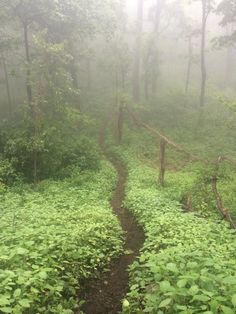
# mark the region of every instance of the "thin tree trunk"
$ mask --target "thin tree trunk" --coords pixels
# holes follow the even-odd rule
[[[6,84],[6,88],[8,101],[8,106],[9,116],[12,117],[12,104],[10,91],[10,87],[8,74],[6,62],[5,58],[3,53],[1,53],[1,57],[3,65],[5,80]]]
[[[226,59],[225,72],[225,76],[223,86],[223,88],[231,87],[232,81],[232,66],[234,63],[234,47],[230,46],[226,48]],[[226,34],[224,35],[228,36],[231,35],[234,31],[234,26],[233,24],[230,28],[229,25],[226,29]]]
[[[91,89],[92,84],[91,83],[91,62],[89,57],[87,60],[87,90],[90,91]]]
[[[73,40],[69,40],[68,47],[72,55],[72,58],[69,64],[68,69],[70,73],[71,79],[72,77],[72,82],[74,90],[78,92],[79,90],[79,83],[77,70],[75,53],[74,45],[72,41]],[[81,111],[81,100],[80,93],[74,100],[74,106]]]
[[[34,187],[36,187],[37,183],[37,171],[38,173],[37,168],[37,161],[38,157],[37,159],[37,154],[36,150],[34,150],[33,155],[33,177]]]
[[[226,60],[225,77],[224,88],[231,87],[232,87],[232,76],[233,72],[232,67],[233,69],[232,65],[234,65],[234,48],[232,47],[228,47],[227,50]]]
[[[117,125],[118,131],[118,143],[121,144],[123,136],[123,132],[124,118],[124,100],[122,99],[121,98],[119,106],[118,121]],[[125,92],[125,69],[123,66],[120,71],[121,77],[121,85],[123,93]],[[116,83],[119,84],[119,82]]]
[[[134,101],[138,102],[140,99],[140,86],[141,58],[141,50],[142,40],[143,20],[143,14],[144,0],[138,0],[138,5],[137,24],[137,35],[135,49],[134,72],[133,70],[133,97]]]
[[[160,139],[160,161],[159,178],[159,182],[162,187],[164,186],[165,169],[165,155],[166,145],[166,141],[164,139]]]
[[[119,98],[118,92],[119,88],[119,78],[118,69],[116,65],[115,74],[114,82],[115,84],[115,102],[116,106],[118,106]]]
[[[121,69],[121,83],[123,92],[125,92],[125,75],[126,77],[125,73],[125,69],[123,66]]]
[[[32,88],[30,80],[31,80],[31,61],[29,49],[28,29],[28,25],[27,23],[23,23],[24,35],[25,54],[27,64],[26,81],[26,87],[28,102],[32,111]]]
[[[147,102],[149,99],[149,80],[148,71],[146,68],[145,75],[145,98]]]
[[[207,76],[206,65],[206,58],[205,54],[206,44],[206,25],[208,13],[207,12],[207,5],[206,0],[202,0],[202,21],[201,40],[201,88],[200,103],[200,107],[204,107],[205,103],[206,85]]]
[[[146,64],[145,83],[145,94],[147,101],[149,97],[149,83],[151,86],[150,85],[151,89],[153,95],[155,95],[157,91],[158,73],[158,64],[159,60],[158,59],[158,35],[160,27],[161,15],[163,8],[164,8],[165,0],[156,0],[155,16],[154,20],[153,31],[150,38],[147,50]]]
[[[76,91],[79,91],[79,84],[77,72],[76,66],[74,58],[73,59],[70,64],[69,66],[70,74],[72,79],[73,87]],[[75,101],[75,104],[74,104],[79,110],[80,112],[81,110],[81,99],[79,94]]]
[[[154,37],[152,49],[151,48],[153,55],[152,75],[151,80],[152,78],[152,91],[153,95],[156,95],[157,91],[158,73],[158,62],[159,64],[158,55],[158,43],[157,43],[159,35],[160,26],[162,10],[163,10],[165,2],[165,0],[156,0],[156,8],[154,24],[154,29],[153,33]]]
[[[189,36],[188,45],[188,60],[187,73],[186,77],[185,92],[186,97],[188,94],[190,82],[191,71],[192,67],[193,57],[193,53],[192,40],[192,36]]]
[[[123,131],[124,115],[124,105],[123,100],[120,104],[119,109],[118,124],[118,143],[121,144],[123,135]]]
[[[26,88],[28,101],[31,115],[34,127],[34,139],[36,142],[37,136],[37,115],[35,106],[33,103],[33,97],[31,79],[31,60],[29,46],[28,29],[28,25],[27,23],[23,23],[24,35],[25,55],[27,64],[26,81]],[[34,186],[36,186],[37,182],[37,157],[37,152],[36,148],[34,148],[32,153],[33,163],[33,178]]]
[[[157,58],[155,61],[154,59],[153,70],[152,68],[151,83],[152,83],[151,86],[152,94],[155,96],[157,93],[157,87],[158,77],[157,79],[158,73],[158,66],[157,61],[158,63]]]

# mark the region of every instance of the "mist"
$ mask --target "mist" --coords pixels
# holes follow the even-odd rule
[[[236,5],[234,0],[0,0],[0,314],[144,314],[232,314],[236,313],[236,169]]]

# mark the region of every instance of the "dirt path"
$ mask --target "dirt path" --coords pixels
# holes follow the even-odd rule
[[[110,272],[105,273],[98,279],[87,282],[84,286],[83,293],[80,297],[86,301],[82,309],[87,314],[116,314],[120,312],[122,307],[122,300],[128,291],[129,274],[127,270],[129,265],[132,264],[139,253],[139,251],[143,244],[144,240],[144,234],[141,228],[138,227],[131,213],[127,209],[121,208],[125,193],[125,184],[127,177],[127,173],[125,167],[117,160],[110,157],[104,145],[104,129],[100,137],[100,144],[106,156],[113,164],[118,174],[118,181],[111,203],[114,212],[120,221],[123,229],[126,233],[125,245],[124,246],[125,251],[130,251],[130,254],[123,254],[113,265],[112,263]]]

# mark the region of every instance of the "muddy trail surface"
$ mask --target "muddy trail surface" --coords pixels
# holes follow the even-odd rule
[[[138,255],[141,248],[144,242],[144,234],[141,228],[137,224],[132,214],[126,209],[121,206],[125,195],[125,185],[127,178],[127,171],[120,161],[114,158],[108,153],[104,143],[104,129],[101,133],[99,143],[106,157],[111,161],[117,172],[118,176],[118,180],[111,203],[114,212],[117,216],[126,235],[124,247],[124,251],[128,254],[124,254],[110,266],[110,272],[102,273],[98,279],[88,281],[83,284],[83,291],[79,298],[85,300],[85,303],[82,308],[82,311],[87,314],[118,314],[122,309],[122,301],[129,290],[129,281],[128,266],[132,264]]]

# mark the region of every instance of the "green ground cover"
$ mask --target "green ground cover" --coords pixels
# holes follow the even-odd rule
[[[102,161],[100,170],[80,172],[74,169],[70,177],[61,181],[42,181],[34,192],[27,184],[24,188],[10,188],[0,194],[1,217],[0,226],[1,230],[0,241],[0,313],[12,313],[16,314],[25,313],[62,313],[67,314],[72,313],[78,303],[76,296],[80,286],[80,280],[96,275],[97,271],[106,268],[111,260],[119,255],[122,249],[122,233],[120,225],[112,213],[109,203],[116,180],[116,173],[108,162]]]
[[[158,170],[150,164],[152,152],[146,150],[144,154],[150,158],[149,162],[143,159],[142,145],[128,148],[127,140],[122,149],[116,149],[117,154],[124,160],[128,167],[129,175],[126,193],[125,206],[133,212],[138,222],[145,228],[146,240],[139,259],[130,267],[130,285],[131,289],[124,304],[124,313],[150,313],[154,314],[173,313],[191,314],[196,313],[214,314],[218,313],[231,314],[236,312],[236,250],[235,231],[229,229],[228,223],[224,221],[212,210],[205,207],[195,213],[187,213],[183,211],[180,202],[185,192],[193,187],[198,178],[198,171],[199,165],[190,165],[184,169],[177,171],[168,171],[166,178],[166,188],[161,188],[158,184]],[[200,195],[197,199],[203,201]]]

